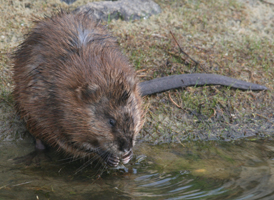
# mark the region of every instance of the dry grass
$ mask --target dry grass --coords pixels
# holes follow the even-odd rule
[[[273,97],[274,61],[273,49],[274,45],[273,36],[274,30],[271,18],[274,14],[274,7],[259,2],[253,7],[247,4],[242,4],[235,0],[224,1],[218,0],[157,0],[162,9],[162,13],[146,20],[126,22],[120,20],[108,22],[108,26],[118,38],[122,49],[132,62],[136,69],[141,80],[148,80],[153,78],[172,74],[202,72],[220,74],[267,86],[271,90],[266,92],[245,92],[217,86],[208,86],[197,88],[189,88],[170,92],[172,100],[184,109],[177,108],[169,97],[168,92],[144,98],[148,108],[147,122],[139,138],[144,141],[148,141],[156,143],[167,142],[175,142],[188,139],[218,139],[225,140],[254,135],[263,136],[268,136],[273,133],[274,113]],[[31,22],[34,17],[47,15],[61,7],[71,9],[83,4],[81,0],[69,7],[57,0],[40,1],[28,0],[17,1],[13,0],[6,1],[0,0],[0,29],[5,31],[0,32],[0,86],[1,90],[0,97],[0,130],[4,133],[1,138],[6,138],[21,130],[20,123],[14,114],[13,103],[11,95],[12,87],[11,72],[12,66],[10,55],[23,38],[23,34],[32,26]],[[197,69],[189,60],[179,53],[178,47],[170,34],[171,30],[185,52],[201,64]]]
[[[145,98],[149,106],[147,117],[147,122],[143,131],[140,136],[143,140],[158,143],[189,139],[235,139],[242,137],[255,135],[268,136],[273,132],[273,80],[274,76],[273,63],[273,23],[266,20],[274,9],[261,3],[254,8],[236,1],[157,1],[163,9],[162,13],[147,20],[132,22],[115,21],[110,23],[110,27],[120,40],[120,42],[126,53],[131,59],[137,69],[147,69],[139,73],[141,79],[146,80],[157,77],[173,74],[198,72],[215,73],[237,78],[247,81],[265,85],[272,90],[265,92],[244,92],[216,86],[208,86],[200,88],[189,88],[171,92],[172,99],[184,109],[178,109],[168,97],[168,92]],[[170,30],[174,34],[184,51],[200,63],[200,67],[196,70],[194,65],[184,56],[179,54],[178,47],[170,34]],[[268,23],[264,27],[262,23]],[[267,14],[263,15],[264,10]]]

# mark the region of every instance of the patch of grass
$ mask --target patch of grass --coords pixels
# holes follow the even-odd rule
[[[155,0],[162,7],[162,13],[144,20],[126,22],[119,20],[108,22],[108,27],[118,39],[122,49],[133,64],[141,81],[168,75],[186,73],[214,73],[268,86],[270,91],[263,92],[245,92],[218,86],[192,87],[171,91],[171,98],[184,109],[177,108],[169,98],[168,92],[150,96],[144,98],[145,104],[149,105],[145,126],[140,135],[140,139],[154,143],[173,142],[180,140],[214,139],[233,140],[238,138],[256,135],[265,136],[270,135],[274,132],[273,128],[274,118],[273,92],[274,84],[274,55],[273,20],[268,20],[268,16],[254,11],[263,10],[274,13],[273,9],[262,4],[252,7],[240,3],[236,0],[223,1],[219,0]],[[5,119],[12,121],[14,109],[4,109],[9,105],[3,101],[12,103],[11,92],[13,87],[12,76],[12,62],[10,56],[23,39],[23,35],[32,27],[32,20],[37,17],[41,17],[59,9],[60,7],[71,10],[86,3],[86,0],[80,0],[69,6],[57,0],[37,1],[29,0],[27,1],[1,1],[0,14],[0,66],[0,89],[1,113],[5,113]],[[183,50],[200,64],[197,69],[187,58],[180,54],[176,43],[170,34],[170,30],[173,33]],[[10,123],[1,124],[1,130],[7,130]],[[13,125],[15,130],[17,125]]]

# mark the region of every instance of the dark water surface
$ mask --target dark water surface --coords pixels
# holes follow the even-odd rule
[[[135,157],[130,164],[124,168],[105,171],[99,178],[97,170],[90,166],[80,169],[85,163],[77,162],[69,163],[69,160],[62,160],[62,156],[55,156],[51,153],[52,161],[41,161],[40,166],[33,164],[29,166],[22,164],[14,164],[13,158],[25,155],[32,151],[34,147],[31,138],[17,141],[1,141],[0,146],[0,200],[5,199],[75,199],[79,200],[84,199],[168,199],[172,200],[185,199],[274,199],[274,143],[271,139],[255,141],[218,142],[214,141],[198,142],[188,142],[183,144],[154,146],[146,144],[138,145],[135,149]]]

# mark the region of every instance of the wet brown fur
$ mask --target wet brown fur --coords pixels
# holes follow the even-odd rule
[[[14,55],[14,79],[15,83],[14,96],[17,110],[24,119],[31,134],[49,145],[54,146],[75,157],[90,157],[94,151],[100,155],[108,155],[121,156],[125,152],[133,147],[136,136],[143,124],[143,112],[141,108],[141,100],[138,83],[135,73],[125,56],[123,56],[115,39],[107,31],[104,26],[97,23],[85,14],[73,14],[61,12],[56,15],[44,19],[38,22]]]

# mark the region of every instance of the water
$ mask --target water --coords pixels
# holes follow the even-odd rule
[[[99,177],[98,166],[88,166],[76,173],[83,166],[84,162],[74,162],[70,163],[60,155],[56,156],[53,151],[49,154],[53,160],[42,160],[39,165],[14,164],[13,158],[27,154],[33,150],[34,144],[29,137],[16,141],[4,141],[0,143],[0,200],[5,199],[107,199],[167,199],[171,200],[186,199],[274,199],[274,180],[273,176],[274,168],[274,141],[267,139],[256,141],[218,142],[214,141],[194,142],[188,142],[183,144],[154,146],[146,144],[138,144],[135,149],[135,156],[131,163],[123,168],[114,170],[107,170]]]

